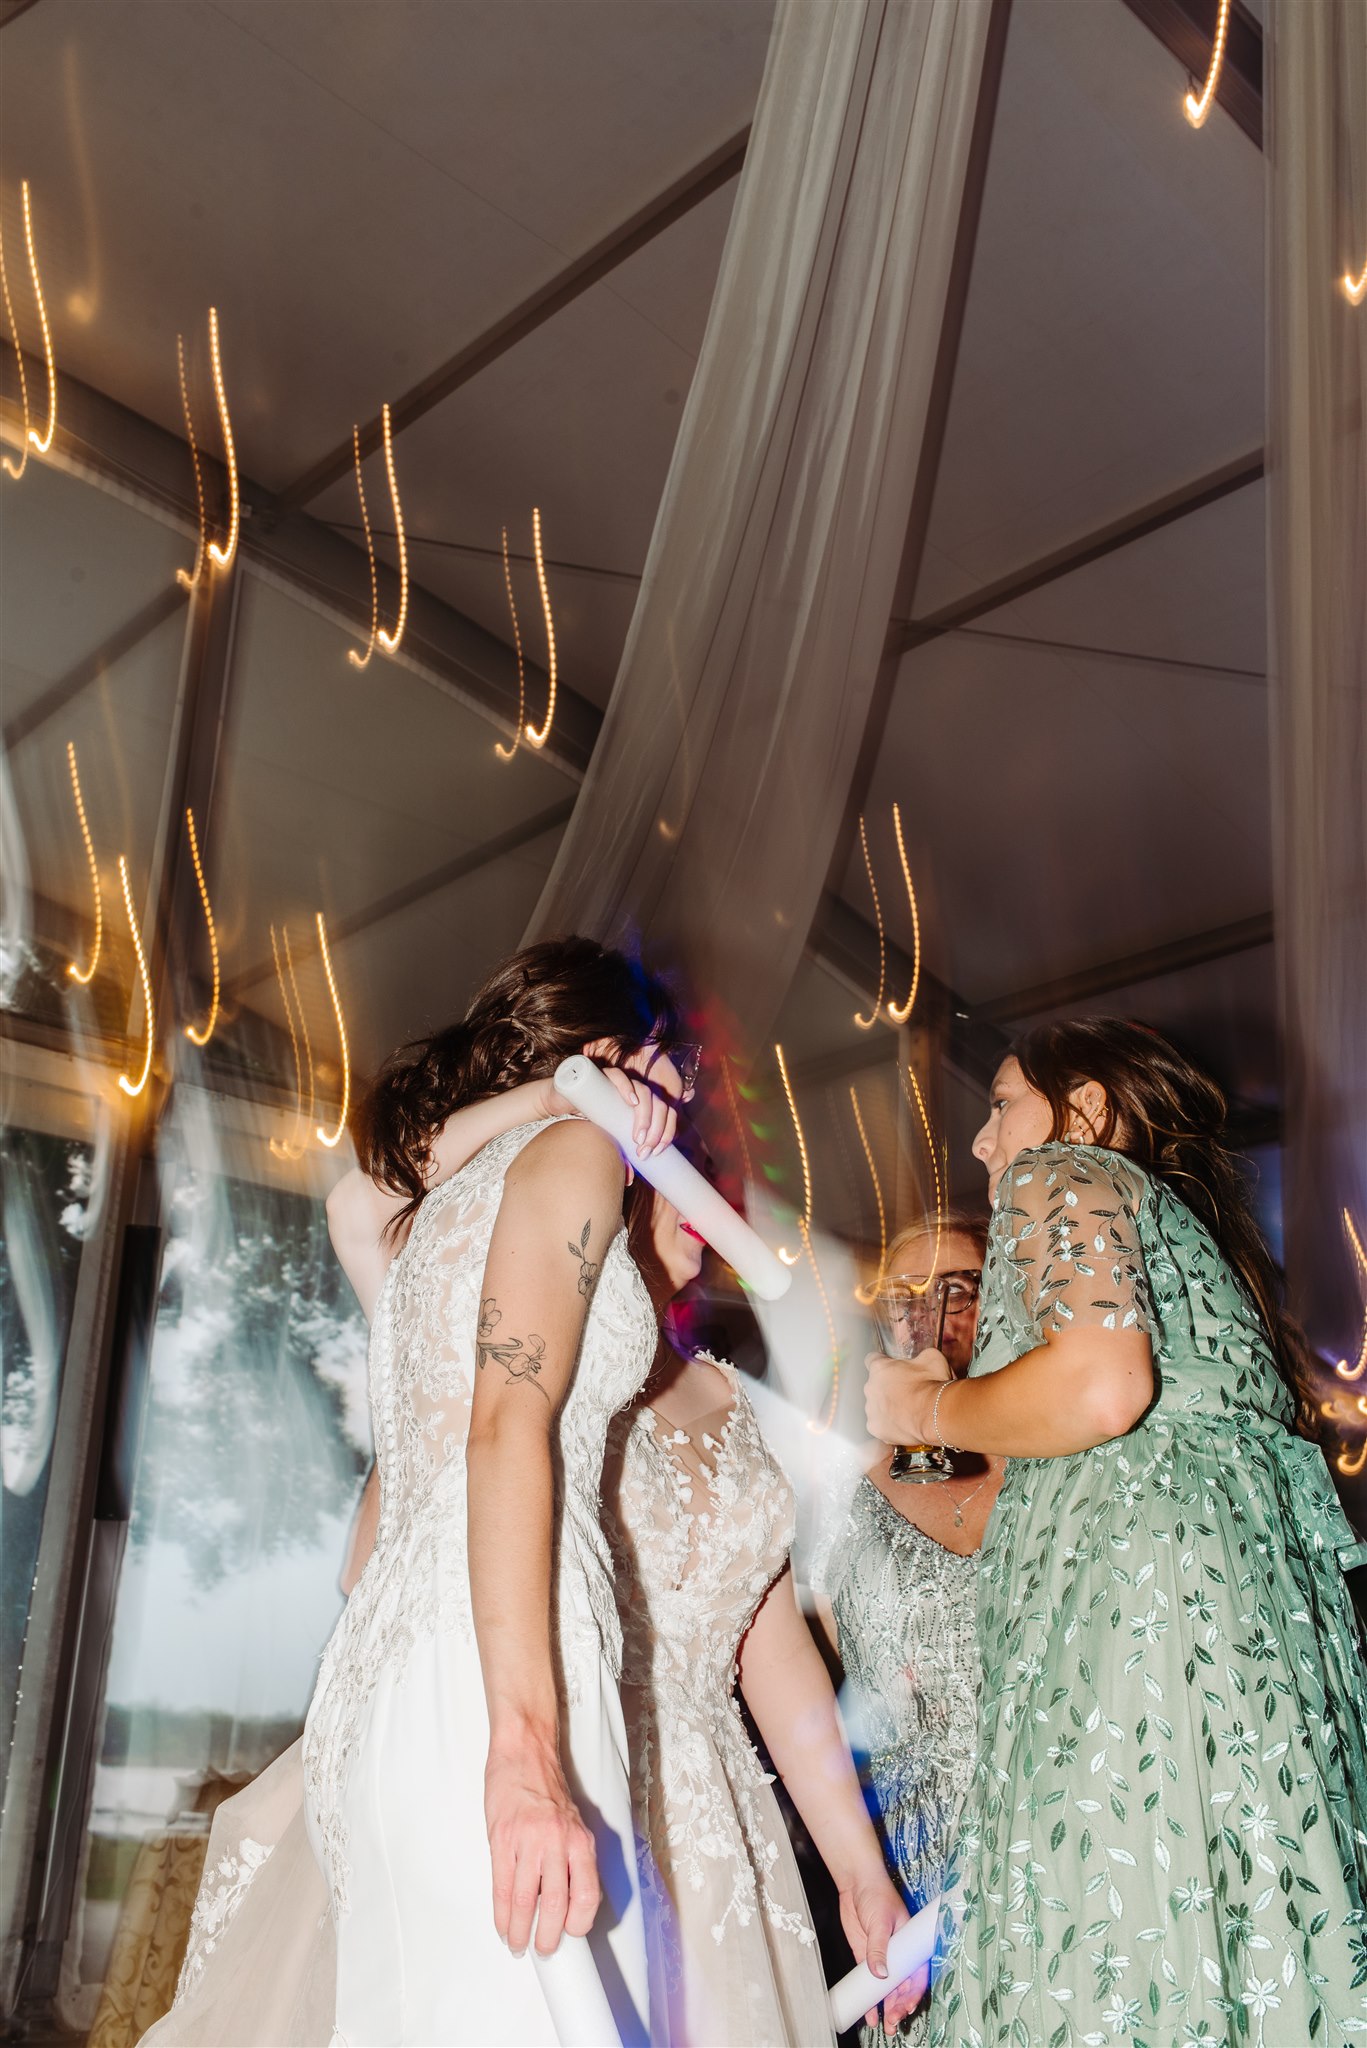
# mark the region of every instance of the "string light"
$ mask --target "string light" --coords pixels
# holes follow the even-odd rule
[[[57,382],[52,337],[38,267],[34,242],[30,188],[26,179],[21,186],[26,245],[34,292],[42,334],[48,381],[48,419],[45,431],[41,436],[33,427],[28,427],[27,440],[43,455],[51,449],[57,418]]]
[[[545,723],[538,731],[529,722],[525,728],[525,736],[530,744],[539,749],[545,745],[550,733],[556,709],[557,683],[557,659],[554,627],[543,555],[540,516],[539,510],[533,510],[533,551],[546,628],[548,652],[548,699]]]
[[[895,801],[892,808],[894,828],[899,860],[910,909],[913,931],[913,965],[911,985],[906,1001],[900,1008],[889,1000],[887,1006],[888,1014],[897,1025],[904,1025],[909,1018],[918,993],[921,968],[921,940],[918,905],[905,848],[899,806]]]
[[[505,748],[502,743],[496,743],[495,752],[502,759],[509,760],[515,755],[522,737],[525,714],[525,674],[523,648],[511,574],[507,530],[505,526],[501,533],[502,557],[505,585],[511,619],[518,672],[518,706],[517,721],[512,745]]]
[[[813,1205],[810,1161],[804,1133],[791,1084],[784,1052],[780,1044],[775,1044],[775,1053],[786,1100],[794,1130],[801,1166],[804,1196],[803,1203],[803,1218],[810,1224]],[[798,1255],[781,1251],[780,1255],[790,1266],[798,1263]]]
[[[941,1239],[944,1203],[940,1156],[923,1094],[914,1069],[909,1063],[903,1075],[903,1085],[909,1104],[913,1104],[918,1114],[933,1175],[935,1224],[934,1251],[926,1281],[919,1283],[908,1281],[909,1290],[914,1294],[924,1295],[931,1285],[937,1270]]]
[[[880,901],[870,855],[864,816],[859,817],[859,836],[873,903],[879,949],[878,989],[871,1014],[866,1018],[856,1010],[853,1020],[857,1027],[864,1030],[871,1028],[878,1018],[883,1002],[886,980],[886,939]]]
[[[776,1043],[775,1054],[798,1148],[803,1180],[804,1206],[797,1225],[803,1250],[797,1255],[780,1248],[779,1257],[787,1264],[795,1267],[804,1256],[812,1271],[827,1328],[831,1369],[831,1386],[827,1410],[821,1421],[810,1421],[808,1427],[815,1433],[825,1433],[831,1426],[838,1406],[840,1383],[840,1347],[829,1298],[816,1254],[811,1232],[813,1208],[813,1187],[809,1153],[782,1047]]]
[[[1230,0],[1220,0],[1218,16],[1209,69],[1204,88],[1199,98],[1189,89],[1183,103],[1185,115],[1191,126],[1198,129],[1203,125],[1213,100],[1223,62],[1229,22]]]
[[[186,817],[190,849],[209,940],[212,966],[212,997],[209,1015],[202,1031],[187,1024],[184,1035],[197,1047],[202,1048],[210,1041],[217,1023],[220,1006],[220,965],[219,950],[208,890],[203,869],[193,811],[187,806]]]
[[[329,1135],[320,1124],[316,1129],[317,1138],[328,1149],[335,1148],[344,1133],[349,1108],[350,1086],[350,1066],[347,1033],[329,950],[323,914],[318,911],[316,921],[320,950],[336,1022],[341,1052],[343,1084],[342,1099],[336,1129]]]
[[[192,462],[197,502],[198,540],[195,562],[192,571],[176,570],[176,580],[185,590],[193,589],[200,578],[207,541],[207,513],[202,472],[194,429],[187,378],[183,337],[177,334],[178,376],[183,413]]]
[[[886,1216],[881,1186],[869,1140],[866,1133],[855,1085],[850,1083],[849,1092],[859,1137],[871,1178],[877,1207],[879,1230],[879,1257],[876,1278],[870,1286],[856,1285],[855,1294],[861,1304],[867,1306],[872,1302],[882,1284],[886,1262],[887,1250]]]
[[[369,520],[363,481],[359,428],[353,426],[353,442],[357,488],[368,559],[371,593],[371,618],[368,643],[363,655],[353,648],[348,650],[348,661],[358,669],[366,669],[372,657],[378,634],[378,573],[371,525]]]
[[[68,976],[82,986],[89,985],[97,968],[102,948],[102,896],[98,867],[82,795],[74,743],[67,741],[67,756],[76,810],[90,875],[94,912],[94,935],[91,956],[87,967],[81,971],[73,961],[68,966]]]
[[[6,473],[18,481],[24,475],[29,457],[30,429],[30,416],[27,380],[23,353],[11,297],[4,257],[3,232],[0,228],[0,284],[7,321],[12,339],[19,378],[22,420],[20,456],[17,468],[8,454],[3,459],[3,466]]]
[[[145,1046],[142,1070],[135,1083],[122,1073],[118,1077],[119,1088],[132,1099],[138,1097],[145,1087],[150,1073],[153,1044],[153,1016],[151,983],[146,956],[134,909],[126,859],[121,853],[118,858],[120,881],[135,952],[145,1011]]]
[[[274,923],[269,927],[273,958],[291,1043],[296,1086],[294,1130],[296,1134],[304,1121],[303,1106],[302,1070],[298,1034],[295,1026],[293,1009],[287,989]],[[302,1155],[302,1147],[290,1142],[270,1139],[269,1149],[277,1157],[296,1159]],[[312,1072],[310,1055],[310,1082]]]
[[[399,557],[400,593],[398,613],[393,633],[380,629],[377,636],[381,646],[390,654],[396,653],[404,635],[408,602],[408,563],[406,538],[395,470],[390,409],[387,403],[382,407],[382,428],[386,467]]]
[[[209,308],[209,329],[212,373],[227,466],[230,508],[228,537],[223,545],[210,541],[208,554],[219,567],[228,568],[236,551],[240,525],[240,496],[235,447],[222,372],[217,311]]]
[[[1345,273],[1341,280],[1342,289],[1351,304],[1356,307],[1362,304],[1364,298],[1367,294],[1367,263],[1355,279],[1351,273]]]
[[[1338,1361],[1335,1370],[1339,1378],[1352,1382],[1359,1380],[1367,1370],[1367,1309],[1365,1309],[1363,1334],[1356,1362],[1350,1367],[1345,1359]],[[1360,1275],[1367,1282],[1367,1252],[1356,1228],[1349,1210],[1345,1207],[1342,1212],[1342,1220]]]

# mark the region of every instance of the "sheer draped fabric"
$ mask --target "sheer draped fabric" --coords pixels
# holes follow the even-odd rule
[[[892,606],[927,414],[991,8],[952,0],[779,0],[769,57],[708,327],[682,422],[614,692],[579,802],[528,933],[530,939],[573,926],[615,942],[639,929],[703,991],[724,995],[750,1044],[764,1037],[804,947],[839,830]]]
[[[1265,42],[1268,103],[1269,503],[1269,665],[1273,750],[1275,912],[1288,1081],[1288,1140],[1285,1183],[1288,1263],[1295,1305],[1315,1343],[1333,1358],[1355,1358],[1361,1335],[1363,1286],[1341,1225],[1344,1208],[1367,1236],[1367,657],[1367,296],[1354,306],[1342,282],[1367,266],[1367,0],[1271,0]]]

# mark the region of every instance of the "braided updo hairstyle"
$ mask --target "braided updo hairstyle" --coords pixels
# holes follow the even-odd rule
[[[651,1042],[667,1053],[679,1038],[679,1015],[666,985],[623,954],[586,937],[569,937],[529,946],[500,965],[476,993],[462,1021],[400,1048],[384,1065],[363,1103],[358,1121],[357,1148],[361,1167],[383,1186],[410,1198],[398,1221],[416,1211],[425,1193],[424,1173],[432,1140],[453,1111],[531,1080],[551,1077],[559,1063],[596,1039],[610,1040],[623,1058]]]
[[[1205,1227],[1237,1277],[1267,1330],[1280,1373],[1297,1395],[1305,1383],[1306,1351],[1303,1336],[1282,1308],[1279,1274],[1249,1207],[1246,1181],[1225,1139],[1228,1101],[1215,1081],[1154,1029],[1133,1021],[1102,1018],[1042,1024],[1029,1031],[1011,1047],[1028,1084],[1048,1102],[1053,1118],[1050,1140],[1060,1140],[1077,1118],[1070,1097],[1090,1080],[1104,1089],[1106,1104],[1093,1142],[1124,1154],[1167,1185]]]

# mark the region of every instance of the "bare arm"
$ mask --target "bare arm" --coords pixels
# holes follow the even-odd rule
[[[909,1915],[891,1880],[862,1796],[827,1669],[796,1602],[791,1570],[786,1567],[763,1600],[742,1644],[739,1663],[740,1687],[771,1757],[840,1893],[841,1922],[858,1962],[867,1960],[876,1977],[885,1974],[888,1937]],[[894,1996],[886,2002],[885,2017],[894,2026],[903,2009],[912,2009]]]
[[[535,1916],[537,1952],[552,1953],[562,1932],[586,1934],[597,1912],[599,1892],[592,1838],[573,1803],[560,1761],[558,1703],[552,1648],[553,1443],[557,1411],[570,1386],[596,1272],[620,1224],[624,1169],[611,1142],[585,1123],[561,1123],[534,1138],[508,1169],[483,1279],[474,1394],[467,1448],[469,1560],[472,1605],[490,1724],[484,1799],[492,1859],[495,1925],[516,1954],[525,1950]]]
[[[1001,1370],[949,1385],[949,1364],[937,1350],[926,1351],[909,1361],[895,1361],[873,1353],[868,1362],[866,1411],[870,1433],[885,1443],[943,1441],[960,1449],[1021,1458],[1058,1457],[1088,1449],[1129,1432],[1151,1404],[1155,1388],[1152,1348],[1147,1334],[1133,1328],[1109,1330],[1092,1326],[1048,1334],[1045,1342]]]

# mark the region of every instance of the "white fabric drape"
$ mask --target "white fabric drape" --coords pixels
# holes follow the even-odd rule
[[[779,0],[768,63],[703,348],[688,399],[614,693],[578,805],[528,935],[579,927],[612,941],[640,933],[653,955],[682,965],[695,990],[720,998],[752,1047],[770,1026],[804,946],[841,821],[889,618],[922,444],[993,0]]]
[[[1362,1286],[1341,1220],[1345,1207],[1367,1238],[1367,301],[1354,307],[1342,281],[1367,265],[1367,0],[1273,0],[1266,46],[1269,99],[1269,636],[1274,789],[1276,914],[1288,1083],[1286,1210],[1289,1264],[1295,1302],[1316,1345],[1333,1359],[1356,1357],[1362,1329]]]

